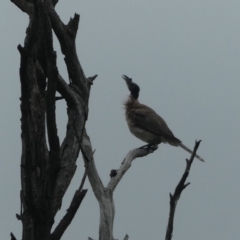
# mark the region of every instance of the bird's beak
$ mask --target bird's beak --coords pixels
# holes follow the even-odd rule
[[[122,76],[122,77],[126,82],[128,85],[132,83],[132,79],[128,77],[125,75]]]
[[[126,82],[127,85],[130,91],[130,87],[132,83],[132,79],[128,77],[125,75],[122,76],[122,77]]]

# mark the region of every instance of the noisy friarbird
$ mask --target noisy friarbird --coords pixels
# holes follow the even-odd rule
[[[179,146],[188,152],[192,154],[192,151],[182,143],[179,139],[175,137],[162,117],[159,116],[154,110],[147,106],[143,104],[139,103],[138,99],[140,90],[139,86],[135,83],[130,78],[123,74],[123,79],[125,80],[127,85],[130,92],[130,96],[129,97],[124,104],[125,110],[126,119],[130,132],[135,136],[145,142],[150,146],[162,143],[167,143],[173,146],[177,147]],[[205,161],[198,155],[194,156],[201,161]]]

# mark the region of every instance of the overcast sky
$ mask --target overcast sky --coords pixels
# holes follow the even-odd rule
[[[121,75],[125,74],[132,78],[141,88],[139,101],[155,109],[166,121],[176,137],[192,148],[196,139],[203,139],[198,152],[207,162],[194,161],[189,178],[191,183],[183,193],[177,207],[174,228],[173,239],[183,240],[187,239],[200,240],[204,239],[239,240],[240,208],[239,204],[240,192],[240,158],[240,113],[239,109],[240,97],[240,24],[240,1],[204,0],[165,1],[161,0],[145,1],[141,0],[121,1],[94,1],[60,0],[56,8],[65,24],[76,12],[80,14],[80,24],[76,43],[80,61],[87,76],[100,75],[95,81],[91,93],[89,118],[87,128],[95,152],[95,159],[98,170],[104,184],[108,183],[110,170],[118,168],[128,151],[145,144],[130,134],[125,121],[122,103],[129,94]],[[20,166],[21,151],[19,98],[20,94],[19,70],[20,58],[16,46],[23,43],[29,18],[9,1],[2,1],[0,9],[1,82],[0,95],[1,166],[0,171],[0,231],[2,239],[10,239],[10,231],[14,233],[17,239],[21,239],[21,224],[14,215],[20,211],[19,193],[20,189]],[[180,148],[162,144],[156,152],[144,158],[136,159],[118,186],[114,194],[116,213],[114,228],[114,237],[121,240],[127,232],[131,239],[164,239],[169,209],[169,193],[173,191],[181,176],[185,167],[185,160],[190,155]],[[92,192],[90,185],[85,183],[89,190],[71,225],[65,233],[62,239],[86,240],[89,236],[98,239],[99,212],[98,204]],[[77,172],[65,197],[61,210],[57,216],[57,223],[68,207],[73,194],[78,187],[83,173],[83,160],[79,156]],[[66,110],[63,101],[57,103],[58,126],[61,140],[64,136],[66,125]],[[67,80],[67,72],[55,38],[55,47],[58,53],[59,71]]]

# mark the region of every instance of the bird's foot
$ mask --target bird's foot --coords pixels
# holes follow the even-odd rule
[[[158,145],[156,144],[148,144],[146,145],[145,145],[141,147],[138,148],[140,149],[144,149],[148,151],[152,150],[150,151],[156,151],[154,150],[158,149]]]
[[[139,149],[145,149],[150,147],[151,145],[152,147],[152,144],[149,144],[139,147]]]

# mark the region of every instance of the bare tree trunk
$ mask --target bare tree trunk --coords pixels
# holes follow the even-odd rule
[[[22,135],[21,180],[22,189],[21,194],[22,209],[18,219],[22,221],[23,229],[22,239],[27,240],[60,239],[62,235],[70,223],[87,191],[82,189],[85,178],[74,196],[67,213],[51,235],[55,215],[61,207],[62,199],[74,175],[76,168],[76,160],[79,154],[82,136],[87,118],[88,112],[88,101],[91,84],[97,75],[91,78],[86,78],[79,62],[76,51],[75,42],[79,21],[79,15],[75,14],[74,18],[70,20],[68,24],[64,25],[57,14],[54,8],[57,1],[45,0],[44,1],[36,0],[31,2],[23,0],[13,0],[11,1],[30,16],[29,26],[25,40],[24,47],[19,45],[18,49],[21,55],[20,73],[21,89]],[[60,145],[57,131],[55,111],[56,92],[60,93],[67,103],[68,109],[68,121],[66,135],[64,140]],[[62,52],[65,56],[65,59],[71,84],[67,84],[58,71],[56,63],[56,54],[53,49],[52,30],[53,29],[60,43]]]

